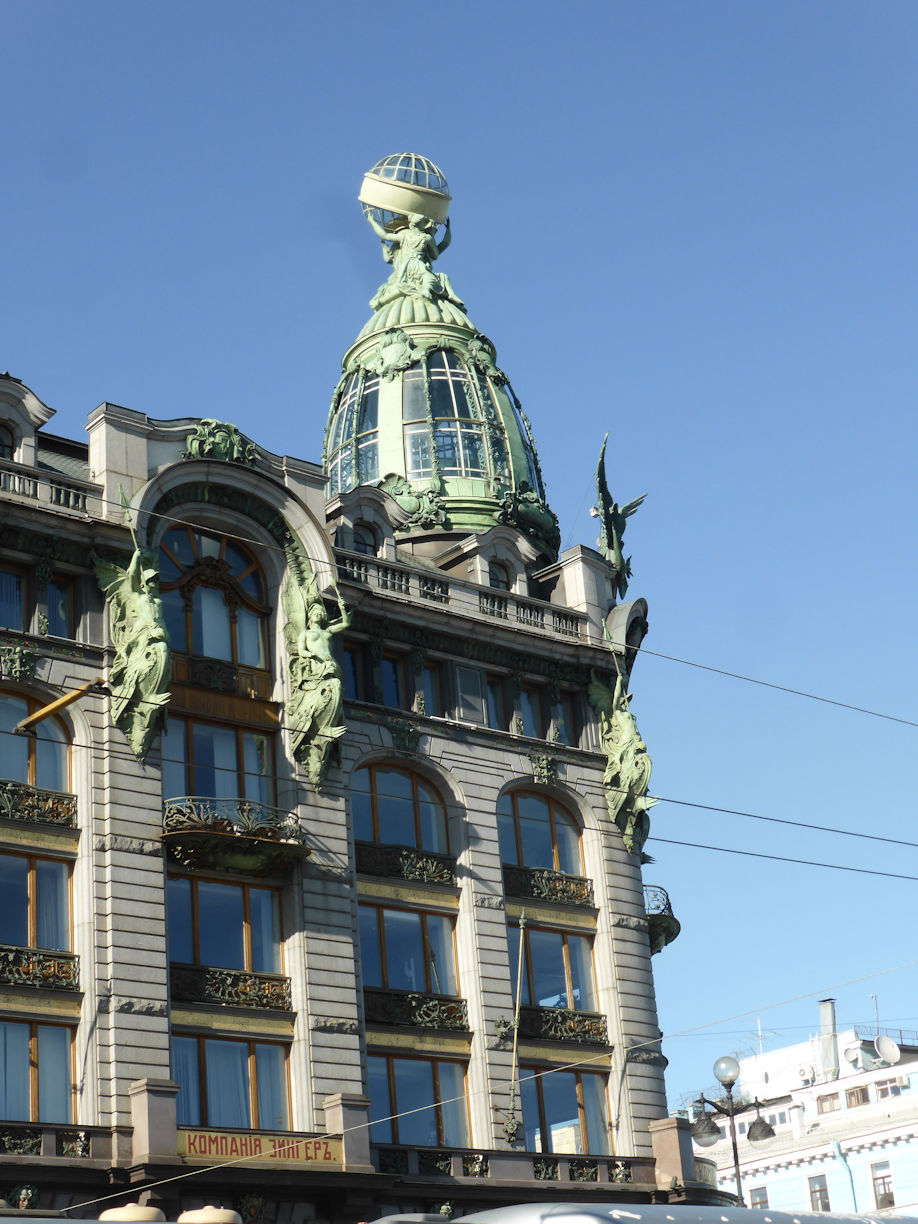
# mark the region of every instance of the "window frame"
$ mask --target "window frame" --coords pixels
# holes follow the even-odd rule
[[[869,1086],[865,1084],[856,1086],[845,1091],[846,1108],[856,1108],[861,1107],[870,1103],[870,1097]]]
[[[424,962],[425,987],[422,993],[448,998],[462,998],[459,973],[455,915],[432,910],[422,910],[406,906],[360,901],[358,905],[358,929],[364,929],[359,924],[359,911],[376,911],[376,949],[380,965],[381,987],[370,986],[366,988],[411,992],[410,988],[395,987],[389,986],[390,967],[389,969],[385,925],[385,913],[390,912],[416,915],[420,920]],[[456,987],[455,992],[445,992],[437,988],[436,961],[428,932],[428,922],[430,918],[444,919],[449,924],[452,959],[451,971]]]
[[[176,1038],[191,1039],[197,1043],[197,1084],[200,1118],[198,1122],[178,1122],[179,1127],[220,1127],[219,1123],[211,1123],[207,1088],[206,1043],[210,1041],[227,1041],[247,1046],[247,1075],[249,1094],[249,1114],[250,1126],[238,1128],[247,1131],[277,1133],[284,1133],[291,1129],[290,1044],[259,1037],[250,1037],[243,1033],[231,1036],[225,1034],[184,1032],[173,1030],[170,1036],[170,1061],[172,1077],[176,1081],[176,1062],[173,1044]],[[283,1084],[285,1096],[286,1124],[280,1128],[260,1127],[257,1073],[256,1046],[268,1046],[282,1050],[284,1067]]]
[[[895,1207],[895,1195],[892,1182],[891,1162],[887,1160],[874,1163],[870,1165],[872,1188],[874,1195],[877,1211]]]
[[[809,1177],[808,1184],[811,1209],[817,1212],[830,1212],[831,1208],[826,1175],[822,1174]]]
[[[31,582],[32,576],[26,567],[3,560],[0,564],[0,573],[9,574],[19,579],[21,584],[21,623],[17,625],[5,625],[0,627],[14,632],[25,633],[29,632],[30,623],[31,593]]]
[[[532,796],[548,805],[548,821],[551,839],[553,864],[550,869],[561,874],[577,876],[586,873],[583,857],[582,829],[574,814],[560,801],[549,794],[531,787],[514,787],[500,795],[497,806],[498,828],[502,818],[512,817],[514,828],[514,838],[517,855],[516,863],[505,863],[501,854],[502,865],[523,867],[533,869],[545,869],[543,864],[527,863],[523,853],[523,840],[519,807],[519,797]],[[560,865],[559,839],[556,832],[557,824],[556,812],[560,812],[562,819],[567,818],[576,831],[579,860],[579,872],[566,872]],[[512,813],[501,812],[501,804],[509,800],[512,805]]]
[[[267,581],[263,568],[251,548],[226,532],[197,524],[183,523],[167,528],[159,542],[159,549],[180,572],[178,578],[160,579],[160,593],[164,606],[176,592],[181,600],[184,623],[184,641],[181,645],[170,641],[173,653],[186,658],[212,658],[239,667],[269,674],[272,668],[270,621],[272,609]],[[194,594],[200,586],[216,590],[221,594],[227,609],[230,639],[230,659],[207,655],[195,650],[194,611]],[[246,663],[240,657],[238,626],[238,611],[240,607],[257,617],[264,664]],[[184,527],[193,559],[189,564],[184,564],[175,553],[171,538]],[[226,560],[227,544],[248,558],[249,564],[237,574],[232,572],[230,563]],[[265,602],[260,602],[245,589],[242,583],[252,572],[258,576]],[[220,545],[217,557],[199,551],[196,539],[198,535],[217,541]]]
[[[176,765],[184,768],[184,796],[195,798],[219,798],[197,790],[195,780],[194,726],[214,727],[233,732],[235,739],[237,799],[246,799],[250,802],[257,803],[262,801],[246,796],[246,777],[262,777],[266,779],[269,798],[263,801],[267,806],[277,806],[277,754],[276,733],[265,728],[198,716],[184,712],[171,716],[170,723],[182,723],[184,727],[185,753],[184,759],[166,758],[166,735],[162,736],[163,764]],[[245,770],[245,735],[260,736],[268,742],[270,753],[270,769],[268,773],[257,775]],[[227,767],[215,765],[209,767],[215,772],[233,772]],[[163,795],[166,800],[182,797],[178,795]]]
[[[4,1121],[72,1125],[76,1117],[77,1095],[75,1051],[75,1026],[41,1018],[26,1020],[9,1016],[2,1016],[0,1023],[20,1026],[29,1029],[29,1117],[25,1119],[4,1119]],[[65,1119],[40,1118],[40,1085],[39,1028],[62,1030],[68,1035],[67,1064],[69,1068],[69,1090],[66,1094],[68,1105],[68,1115]]]
[[[521,988],[530,1001],[526,1004],[520,998],[519,1005],[535,1008],[564,1010],[594,1015],[598,1000],[598,990],[593,953],[595,940],[585,932],[561,930],[557,928],[527,923],[523,928],[511,921],[507,925],[513,993],[515,993],[518,972],[512,933],[522,937],[516,945],[516,949],[524,945],[524,968],[521,979]],[[539,1003],[535,1000],[535,961],[533,957],[530,937],[533,932],[544,932],[559,936],[561,940],[561,952],[565,986],[566,1002],[563,1006]],[[590,995],[592,1007],[577,1006],[575,999],[575,988],[569,940],[573,938],[584,940],[588,943],[590,980],[586,985]]]
[[[49,720],[57,728],[61,735],[61,739],[54,739],[43,735],[40,727],[35,735],[27,735],[21,737],[27,748],[27,776],[23,784],[42,790],[46,790],[56,794],[73,795],[72,756],[72,742],[68,729],[61,719],[51,715]],[[39,761],[38,756],[38,746],[40,742],[58,744],[63,744],[65,752],[63,770],[66,787],[62,790],[52,787],[44,786],[38,778]],[[22,702],[26,705],[27,716],[37,711],[44,703],[26,693],[5,688],[0,688],[0,703],[7,697]],[[23,779],[3,779],[22,783]]]
[[[12,427],[5,421],[0,421],[0,461],[14,462],[17,448],[17,439],[16,434]]]
[[[768,1196],[767,1187],[754,1187],[749,1190],[750,1207],[757,1209],[768,1209]]]
[[[839,1093],[824,1094],[816,1097],[817,1113],[821,1115],[839,1111],[841,1107]]]
[[[73,902],[73,863],[71,859],[45,854],[35,854],[28,851],[11,850],[4,847],[0,853],[0,858],[26,859],[27,863],[27,926],[28,944],[12,946],[38,950],[69,953],[73,951],[73,931],[74,925]],[[38,862],[53,863],[66,867],[66,936],[65,947],[46,947],[38,943],[38,899],[37,866]]]
[[[367,1068],[369,1077],[369,1060],[373,1058],[385,1061],[387,1073],[389,1125],[391,1129],[391,1140],[380,1140],[372,1135],[373,1127],[379,1123],[370,1122],[370,1143],[387,1143],[398,1144],[404,1142],[399,1136],[400,1111],[396,1087],[394,1059],[430,1064],[432,1068],[433,1100],[433,1112],[436,1119],[437,1141],[433,1144],[418,1144],[419,1147],[441,1147],[462,1149],[468,1147],[471,1130],[471,1121],[468,1091],[468,1063],[458,1058],[431,1058],[409,1052],[392,1052],[370,1049],[367,1055]],[[450,1143],[446,1137],[443,1119],[443,1098],[440,1088],[440,1066],[443,1062],[459,1068],[462,1078],[464,1102],[464,1141],[459,1144]]]
[[[575,1067],[565,1067],[565,1071],[575,1077],[579,1135],[582,1150],[574,1153],[555,1152],[551,1142],[551,1126],[547,1124],[543,1085],[544,1076],[553,1072],[551,1067],[522,1063],[519,1068],[520,1082],[530,1076],[536,1095],[539,1113],[539,1148],[528,1149],[545,1154],[568,1154],[576,1156],[603,1156],[612,1154],[613,1148],[608,1089],[608,1075],[595,1071],[584,1071]],[[591,1076],[595,1082],[600,1084],[605,1107],[606,1125],[606,1134],[600,1137],[600,1148],[593,1148],[589,1127],[584,1091],[583,1076]],[[526,1128],[524,1119],[524,1137]]]
[[[549,736],[552,724],[552,712],[547,685],[525,682],[520,687],[520,692],[518,704],[519,732],[522,736],[533,739],[545,740]],[[526,724],[527,720],[525,712],[524,694],[536,708],[538,715],[536,733],[532,734]]]
[[[399,843],[382,842],[379,837],[379,795],[376,779],[379,770],[401,774],[411,779],[413,817],[415,829],[415,842],[410,848],[431,853],[452,854],[448,808],[439,789],[427,778],[416,771],[388,761],[369,762],[359,767],[352,774],[350,788],[351,794],[357,793],[370,796],[371,805],[372,845],[394,845]],[[423,845],[423,824],[420,804],[427,801],[420,799],[418,789],[421,783],[433,793],[442,810],[446,849],[438,850]],[[359,774],[368,774],[368,786],[362,789],[356,785]],[[355,841],[365,840],[355,836]]]
[[[169,916],[169,882],[187,880],[190,886],[190,902],[192,961],[173,961],[170,956],[170,964],[212,968],[226,968],[231,970],[262,974],[267,973],[283,976],[285,972],[283,909],[281,889],[265,884],[242,882],[233,879],[171,871],[167,875],[167,935]],[[243,966],[221,966],[202,959],[200,949],[201,940],[199,887],[201,883],[211,883],[241,889],[243,893]],[[279,967],[271,970],[254,969],[251,909],[251,893],[253,889],[271,894],[276,905],[278,924],[277,959]]]

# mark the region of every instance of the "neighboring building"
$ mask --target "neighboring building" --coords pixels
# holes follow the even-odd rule
[[[667,1118],[650,956],[679,933],[665,893],[641,881],[648,761],[615,675],[629,673],[647,624],[645,601],[616,602],[626,574],[592,547],[559,548],[529,425],[487,339],[473,327],[414,222],[394,235],[393,275],[373,301],[374,315],[346,356],[330,414],[323,465],[272,454],[228,425],[190,415],[180,389],[164,386],[164,420],[105,403],[89,415],[89,445],[45,433],[52,411],[15,377],[0,377],[0,1064],[0,1194],[51,1209],[122,1192],[159,1202],[170,1215],[218,1198],[258,1224],[369,1220],[388,1210],[479,1206],[578,1194],[634,1201],[722,1201],[692,1157],[685,1124]],[[86,691],[20,735],[20,722],[82,685]],[[521,982],[517,1083],[513,1061],[516,975]]]
[[[821,1033],[803,1042],[739,1060],[741,1071],[735,1092],[744,1103],[736,1115],[741,1176],[747,1205],[788,1212],[816,1210],[849,1213],[883,1212],[913,1214],[918,1203],[918,1033],[852,1029],[836,1032],[835,1000],[821,1001]],[[717,1117],[725,1138],[704,1151],[717,1162],[719,1183],[725,1190],[736,1191],[732,1151],[727,1120]],[[751,1103],[758,1096],[762,1115],[776,1131],[774,1139],[749,1143],[746,1133],[757,1112]],[[899,1045],[899,1059],[892,1064],[888,1059]]]

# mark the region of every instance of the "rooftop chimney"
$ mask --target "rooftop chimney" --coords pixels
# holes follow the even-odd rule
[[[823,1073],[827,1079],[837,1079],[839,1070],[838,1047],[836,1029],[836,1019],[835,1000],[831,998],[819,1000],[820,1016],[820,1055]]]

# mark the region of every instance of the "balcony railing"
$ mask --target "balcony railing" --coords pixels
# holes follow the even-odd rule
[[[307,857],[305,838],[296,815],[253,800],[187,796],[168,799],[164,804],[163,839],[172,856],[183,865],[197,869],[228,870],[260,875],[281,873],[292,859]]]
[[[369,988],[364,989],[364,1004],[367,1024],[382,1024],[448,1030],[468,1031],[468,1017],[466,1000],[457,997]]]
[[[188,965],[172,964],[170,968],[170,988],[173,1001],[214,1004],[292,1011],[291,979],[277,974]]]
[[[355,842],[356,869],[359,873],[435,884],[456,885],[455,860],[447,855],[424,851],[409,847],[394,846],[363,842]]]
[[[75,991],[79,991],[79,958],[73,953],[6,945],[0,945],[0,984]]]
[[[591,879],[540,868],[530,868],[506,864],[503,868],[504,890],[508,896],[538,899],[557,903],[572,904],[589,907],[594,905],[593,885]]]
[[[89,512],[99,515],[101,511],[101,488],[97,485],[75,479],[67,479],[41,469],[0,459],[0,493],[34,501],[82,514]]]
[[[573,1043],[608,1045],[606,1016],[602,1014],[561,1008],[524,1006],[520,1008],[519,1025],[519,1036],[525,1038],[555,1040]]]
[[[385,562],[365,555],[336,550],[339,579],[363,586],[396,593],[404,597],[449,605],[452,610],[468,615],[483,616],[515,624],[544,633],[585,641],[590,639],[588,615],[566,608],[557,608],[549,603],[530,599],[461,581],[453,577],[438,577],[398,563]]]
[[[472,1151],[455,1149],[413,1148],[396,1145],[371,1144],[371,1160],[377,1172],[390,1175],[432,1177],[495,1179],[502,1181],[536,1181],[589,1182],[633,1187],[635,1192],[645,1193],[656,1184],[653,1158],[607,1156],[547,1155],[504,1150]]]
[[[77,823],[77,800],[73,794],[49,790],[10,780],[0,780],[0,818],[22,821],[50,823],[74,829]]]
[[[28,1125],[11,1123],[0,1126],[0,1156],[58,1158],[103,1160],[112,1163],[112,1130],[60,1124],[52,1126],[45,1124]]]
[[[681,925],[674,915],[668,894],[662,887],[651,885],[644,885],[644,902],[648,923],[652,955],[656,954],[677,938],[681,931]]]

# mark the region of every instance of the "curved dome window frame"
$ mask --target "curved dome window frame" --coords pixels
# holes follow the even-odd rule
[[[378,445],[379,376],[364,370],[359,370],[350,376],[343,389],[329,429],[326,465],[329,497],[358,486],[379,479]]]
[[[395,845],[432,853],[451,854],[446,802],[437,787],[424,776],[408,767],[385,760],[364,764],[353,772],[350,787],[354,840],[377,845]],[[407,811],[399,812],[399,806],[410,803],[410,818],[414,831],[411,840],[396,840],[384,835],[384,823],[395,827],[400,814],[403,818],[409,815]],[[410,782],[410,793],[396,794],[397,785],[393,783],[390,795],[381,789],[378,780],[381,773],[402,776]],[[439,810],[427,814],[435,818],[429,828],[425,827],[425,804]],[[367,776],[367,783],[362,786],[361,775]],[[395,800],[387,806],[385,799]]]
[[[480,400],[480,392],[469,369],[453,350],[435,350],[426,359],[406,369],[403,380],[403,438],[406,476],[409,480],[429,478],[435,474],[443,477],[487,480],[492,466],[486,440],[485,415]],[[421,395],[416,394],[420,383]]]
[[[252,550],[226,533],[194,524],[179,524],[168,529],[160,539],[161,576],[160,587],[173,652],[190,657],[214,658],[263,671],[270,670],[270,656],[267,631],[271,608],[267,601],[265,575]],[[204,647],[222,635],[224,624],[216,625],[214,617],[219,610],[218,596],[225,610],[226,647],[219,653],[207,653]],[[245,640],[241,640],[240,623],[248,626]],[[205,637],[207,617],[212,618],[209,638]],[[180,635],[176,635],[180,616],[183,627]],[[240,614],[251,619],[240,621]],[[181,606],[174,598],[177,592]]]

